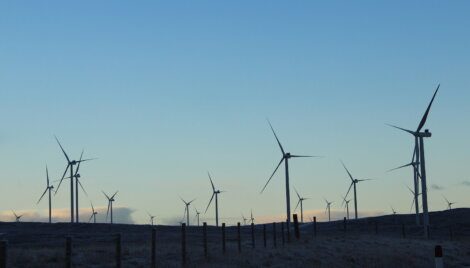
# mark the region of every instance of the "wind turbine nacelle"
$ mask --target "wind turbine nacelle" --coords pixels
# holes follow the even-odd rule
[[[432,133],[428,130],[430,129],[425,129],[425,131],[423,132],[421,132],[418,134],[420,138],[421,137],[428,138],[432,136]]]
[[[285,153],[284,157],[286,158],[290,158],[291,157],[291,153]]]

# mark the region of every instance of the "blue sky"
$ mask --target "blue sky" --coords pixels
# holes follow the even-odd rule
[[[81,200],[91,199],[97,207],[107,204],[100,191],[119,191],[116,205],[136,209],[132,216],[137,223],[147,222],[146,210],[168,223],[181,218],[184,208],[178,196],[197,199],[194,204],[203,211],[211,195],[206,171],[211,171],[217,186],[227,191],[220,199],[221,213],[228,223],[253,208],[258,217],[273,218],[285,212],[283,170],[274,178],[263,195],[258,194],[281,156],[265,118],[271,120],[285,148],[293,153],[323,155],[323,159],[295,159],[291,165],[292,185],[313,200],[303,203],[306,210],[324,210],[323,196],[336,202],[331,208],[339,211],[340,195],[347,191],[348,179],[338,160],[343,160],[354,175],[378,179],[358,186],[360,212],[388,213],[390,204],[402,213],[409,212],[411,197],[403,184],[411,184],[411,169],[386,174],[387,169],[406,163],[411,157],[412,137],[383,125],[390,122],[411,129],[416,127],[437,84],[442,84],[427,124],[434,136],[425,142],[429,182],[445,189],[431,191],[429,202],[431,210],[444,209],[443,193],[460,206],[469,206],[468,189],[461,182],[470,180],[466,172],[469,143],[464,136],[468,131],[470,68],[469,3],[464,1],[397,1],[390,3],[337,1],[328,3],[272,1],[268,4],[258,1],[139,2],[87,1],[68,3],[61,1],[1,1],[0,6],[0,115],[2,126],[0,133],[0,176],[2,180],[0,210],[36,210],[43,214],[46,204],[34,205],[44,186],[44,167],[47,162],[55,179],[61,175],[65,162],[53,137],[57,134],[68,152],[78,158],[83,147],[87,156],[100,158],[83,166],[82,181],[90,195]],[[54,207],[68,209],[68,193],[61,190],[54,199]],[[212,207],[204,217],[214,218]]]

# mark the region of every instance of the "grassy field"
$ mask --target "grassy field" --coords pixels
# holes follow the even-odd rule
[[[452,211],[435,212],[431,216],[431,239],[425,239],[422,234],[422,228],[414,225],[412,215],[393,215],[349,221],[345,232],[342,221],[317,224],[317,235],[314,237],[313,224],[307,223],[300,226],[300,239],[296,239],[292,229],[289,243],[282,244],[280,223],[276,228],[276,248],[274,245],[272,224],[267,224],[267,244],[265,249],[263,242],[263,225],[255,225],[255,249],[251,243],[251,226],[241,227],[241,252],[238,251],[237,229],[233,226],[226,227],[226,253],[222,252],[222,237],[221,228],[208,226],[208,258],[204,257],[202,227],[190,227],[186,228],[187,252],[187,266],[192,267],[322,267],[432,267],[434,263],[434,246],[438,244],[444,247],[444,259],[446,267],[470,267],[470,209],[459,209]],[[147,225],[72,224],[62,223],[49,224],[43,223],[0,223],[0,238],[9,241],[8,260],[10,267],[63,267],[65,262],[65,237],[72,236],[73,252],[72,259],[74,267],[115,267],[116,245],[116,234],[122,234],[122,257],[123,267],[150,267],[152,227]],[[182,266],[181,239],[181,226],[156,226],[157,237],[156,251],[157,265],[161,267],[178,267]],[[405,238],[403,234],[403,226],[405,226]]]

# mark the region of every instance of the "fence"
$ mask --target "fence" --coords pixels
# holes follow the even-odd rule
[[[155,227],[147,234],[140,232],[122,232],[111,235],[99,235],[76,233],[61,237],[50,238],[46,237],[28,248],[21,249],[26,242],[0,240],[0,268],[8,267],[25,266],[31,267],[31,261],[44,265],[43,261],[48,260],[54,264],[64,263],[66,267],[86,264],[93,265],[105,264],[117,267],[139,265],[152,267],[161,266],[164,260],[164,266],[177,266],[204,261],[209,261],[215,256],[223,254],[240,254],[254,250],[277,249],[279,239],[282,246],[279,250],[293,244],[307,241],[315,241],[315,238],[336,235],[376,235],[406,239],[423,239],[423,227],[398,223],[391,224],[368,220],[345,220],[327,223],[320,223],[315,220],[311,223],[299,224],[295,214],[292,228],[294,232],[294,239],[289,239],[290,233],[285,222],[259,225],[238,225],[227,227],[224,222],[221,228],[209,226],[205,223],[200,227],[182,225],[180,231],[175,231],[175,227]],[[431,238],[452,240],[459,236],[451,226],[444,228],[430,228]],[[34,256],[22,257],[36,251],[44,257]],[[178,253],[178,244],[180,244],[180,253]]]

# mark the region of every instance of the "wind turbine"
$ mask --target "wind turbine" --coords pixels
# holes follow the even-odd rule
[[[104,191],[102,191],[103,193],[106,197],[108,201],[108,207],[106,216],[106,220],[107,222],[109,211],[110,213],[110,219],[111,219],[110,223],[113,224],[113,203],[115,200],[114,198],[118,192],[117,190],[110,198]]]
[[[245,226],[247,222],[248,220],[248,219],[244,217],[243,213],[241,214],[242,218],[242,219],[244,223]]]
[[[331,216],[330,211],[331,205],[333,202],[334,201],[330,202],[326,199],[324,197],[325,203],[326,201],[326,205],[325,214],[327,210],[328,212],[328,217],[330,223],[331,220]]]
[[[195,208],[196,215],[197,219],[197,226],[200,226],[200,212]]]
[[[253,212],[251,209],[251,213],[250,220],[252,224],[254,224],[254,220],[255,220],[253,216]]]
[[[392,211],[393,215],[396,215],[397,213],[391,205],[390,207]]]
[[[149,217],[150,224],[153,226],[154,224],[154,220],[155,216],[150,214],[148,211],[147,213]]]
[[[351,183],[349,188],[345,196],[346,199],[352,187],[354,186],[354,197],[355,215],[355,219],[358,219],[357,204],[357,197],[356,184],[362,181],[372,180],[370,179],[354,179],[353,177],[342,161],[341,162],[342,164],[347,173],[351,180]]]
[[[183,199],[180,196],[180,199],[184,202],[185,206],[185,209],[184,214],[186,214],[186,219],[187,217],[186,224],[189,228],[190,224],[189,217],[189,208],[190,204],[196,199],[190,200],[192,201],[187,202]]]
[[[445,200],[448,206],[448,209],[451,210],[452,210],[452,205],[456,203],[454,202],[449,202],[449,201],[444,195],[443,197]]]
[[[303,220],[303,202],[304,200],[308,200],[310,198],[305,198],[300,196],[298,192],[295,188],[294,186],[294,189],[298,197],[298,202],[294,210],[295,211],[299,205],[300,203],[301,213],[301,223],[305,222]]]
[[[92,203],[91,202],[92,214],[90,217],[88,222],[91,222],[91,219],[93,219],[93,222],[96,223],[96,215],[99,213],[95,211]]]
[[[415,140],[416,162],[419,162],[420,168],[422,195],[423,217],[423,222],[424,232],[426,237],[428,236],[429,216],[428,210],[427,195],[427,191],[426,170],[425,165],[424,142],[423,138],[427,138],[431,137],[431,133],[427,128],[423,133],[421,131],[425,124],[431,107],[440,86],[440,83],[436,89],[432,98],[418,126],[416,131],[409,130],[392,125],[391,126],[406,132],[414,136]]]
[[[290,216],[291,212],[290,207],[290,200],[289,179],[289,171],[288,162],[290,158],[310,157],[314,156],[294,155],[288,152],[285,152],[269,120],[268,121],[268,122],[273,133],[282,153],[282,157],[279,163],[261,191],[261,193],[263,192],[284,160],[285,164],[285,172],[286,194],[286,213],[287,225],[289,225],[290,221]],[[289,228],[289,226],[286,227]]]
[[[412,203],[410,208],[410,212],[412,210],[413,206],[414,204],[415,206],[415,196],[418,196],[422,194],[420,193],[415,193],[411,188],[406,185],[405,185],[412,194],[413,196]]]
[[[51,215],[52,211],[51,204],[51,192],[54,187],[53,185],[50,185],[49,178],[48,169],[46,164],[46,171],[47,185],[45,190],[37,202],[38,205],[39,203],[46,193],[46,192],[50,192],[48,193],[49,203],[49,223],[51,223]]]
[[[216,224],[217,228],[219,226],[218,221],[219,217],[218,216],[218,195],[225,191],[217,190],[216,189],[214,185],[209,172],[208,171],[208,175],[211,183],[213,193],[205,211],[205,213],[206,213],[215,195],[215,206],[216,220]]]
[[[90,159],[82,160],[82,155],[83,157],[84,150],[82,150],[82,152],[80,156],[80,160],[78,162],[77,168],[73,177],[75,178],[75,199],[76,205],[75,203],[76,215],[76,221],[78,224],[79,220],[79,195],[78,186],[80,186],[83,192],[88,196],[87,192],[86,191],[80,181],[81,176],[79,172],[81,162],[86,161],[94,160],[96,158]]]
[[[347,213],[347,218],[349,221],[349,203],[351,200],[352,199],[346,200],[346,197],[341,196],[343,200],[343,205],[344,203]]]
[[[417,157],[416,158],[417,154],[416,149],[415,147],[412,158],[411,162],[409,163],[393,169],[390,169],[388,172],[406,167],[411,166],[413,169],[414,189],[414,196],[415,212],[416,210],[415,216],[415,220],[417,225],[419,225],[420,221],[419,212],[419,197],[418,199],[419,191],[419,180],[420,176],[418,168],[419,168],[419,162],[416,161]]]
[[[12,214],[13,213],[15,217],[15,221],[18,222],[20,222],[20,218],[24,215],[20,214],[22,215],[18,215],[15,213],[16,212],[12,210]]]
[[[55,195],[59,189],[62,182],[69,168],[70,168],[70,174],[71,182],[70,186],[71,190],[71,221],[73,224],[74,220],[74,198],[73,187],[74,189],[73,180],[74,174],[73,170],[73,166],[86,161],[93,160],[91,159],[83,159],[85,160],[80,159],[79,161],[73,160],[71,160],[63,148],[57,137],[55,135],[55,138],[61,149],[67,161],[67,165],[62,177],[56,190]],[[78,221],[78,209],[76,213],[77,223]],[[83,155],[83,150],[82,153]]]

